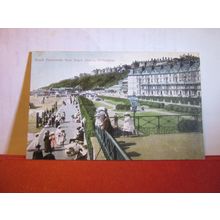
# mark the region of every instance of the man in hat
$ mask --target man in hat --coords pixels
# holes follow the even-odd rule
[[[38,160],[43,159],[43,154],[41,148],[40,150],[41,145],[39,143],[36,147],[36,150],[34,151],[32,159],[34,160]]]
[[[44,144],[45,152],[49,152],[50,148],[51,149],[50,141],[49,137],[50,138],[49,130],[47,130],[44,134],[44,138],[43,141],[44,139]]]

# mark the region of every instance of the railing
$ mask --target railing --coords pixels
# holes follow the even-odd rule
[[[135,126],[136,134],[142,135],[159,134],[170,134],[174,133],[191,132],[202,132],[202,122],[201,115],[162,115],[156,116],[135,116],[135,121],[133,115],[131,118],[133,119]],[[118,117],[119,127],[119,129],[115,130],[114,136],[120,136],[123,132],[122,133],[123,127],[123,123],[124,117]],[[184,124],[186,125],[181,125],[181,121],[185,119],[185,120],[190,121]],[[111,118],[112,123],[114,119],[115,118]]]
[[[96,135],[98,140],[100,144],[104,154],[106,158],[106,159],[111,160],[130,160],[130,159],[126,154],[120,147],[116,141],[112,137],[108,132],[101,128],[96,126],[95,129]]]

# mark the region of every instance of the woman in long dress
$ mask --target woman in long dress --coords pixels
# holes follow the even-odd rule
[[[56,146],[57,146],[55,134],[56,133],[52,132],[51,131],[49,139],[50,141],[50,145],[53,150]]]
[[[134,133],[134,124],[133,120],[132,120],[130,115],[129,113],[125,113],[124,116],[125,116],[124,118],[123,131],[124,137],[125,135],[128,136]]]
[[[58,126],[57,130],[56,128],[55,136],[57,145],[61,145],[62,139],[62,137],[61,126]]]

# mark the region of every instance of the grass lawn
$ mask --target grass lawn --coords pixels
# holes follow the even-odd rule
[[[100,107],[104,107],[108,109],[113,109],[112,106],[108,105],[98,101],[93,101],[94,104],[96,108]]]
[[[178,116],[160,116],[162,117],[151,116],[147,117],[141,116],[135,120],[136,128],[140,127],[139,128],[139,131],[143,132],[144,134],[148,134],[157,133],[157,132],[159,129],[161,133],[170,133],[170,132],[174,133],[178,131],[177,129],[178,121]]]
[[[114,97],[104,96],[100,96],[105,102],[109,102],[109,103],[114,105],[121,104],[125,104],[126,105],[130,104],[130,101],[127,99]]]

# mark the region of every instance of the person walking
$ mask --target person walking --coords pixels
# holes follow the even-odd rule
[[[51,149],[54,150],[57,146],[57,144],[55,134],[54,132],[51,132],[49,137]]]
[[[51,148],[50,141],[49,137],[50,139],[50,134],[48,129],[44,134],[44,139],[43,137],[44,144],[45,152],[49,152]]]
[[[56,130],[55,135],[57,145],[61,145],[62,139],[62,137],[61,126],[58,126]]]
[[[60,144],[64,147],[64,144],[66,140],[66,134],[64,129],[62,129],[61,132],[61,140]]]

